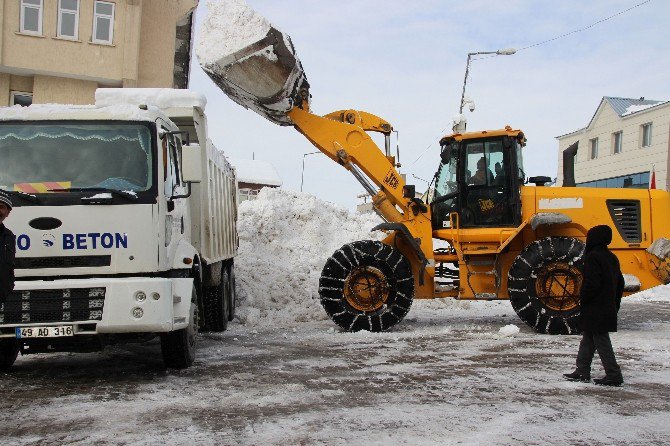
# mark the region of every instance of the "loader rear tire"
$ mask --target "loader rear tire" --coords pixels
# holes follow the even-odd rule
[[[324,267],[319,283],[319,291],[322,306],[333,321],[347,331],[366,330],[376,332],[387,330],[402,320],[410,309],[414,295],[414,279],[409,261],[397,250],[378,241],[367,240],[354,242],[343,246],[328,259]]]
[[[574,238],[557,236],[543,238],[532,243],[525,248],[514,261],[508,273],[508,292],[512,306],[521,319],[538,332],[549,334],[580,334],[579,322],[580,308],[579,295],[582,279],[584,243]]]

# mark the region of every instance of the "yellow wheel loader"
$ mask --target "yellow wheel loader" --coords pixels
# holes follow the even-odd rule
[[[578,332],[579,294],[582,278],[582,257],[587,230],[598,223],[613,227],[612,251],[618,256],[627,280],[627,292],[645,289],[668,282],[670,195],[663,191],[652,190],[545,187],[548,177],[525,178],[521,152],[527,142],[522,131],[510,128],[448,135],[440,141],[440,162],[430,193],[423,199],[416,197],[414,185],[407,185],[399,173],[397,160],[390,150],[391,124],[378,116],[358,110],[341,110],[322,116],[311,113],[309,85],[289,37],[271,26],[258,41],[214,59],[200,60],[201,66],[221,89],[234,100],[279,125],[293,126],[324,154],[351,172],[373,199],[374,208],[385,221],[375,228],[389,234],[381,241],[364,240],[342,246],[325,263],[319,285],[322,306],[334,322],[346,330],[384,331],[404,319],[414,299],[446,298],[496,300],[509,299],[520,318],[540,333],[569,334]],[[386,141],[383,151],[373,141],[370,132],[382,133]],[[568,168],[576,151],[576,144],[564,154]],[[451,248],[434,249],[434,239],[446,241]]]

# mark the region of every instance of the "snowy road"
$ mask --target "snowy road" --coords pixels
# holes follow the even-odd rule
[[[286,328],[232,326],[225,334],[201,336],[196,366],[181,372],[163,372],[157,344],[119,348],[96,354],[56,355],[19,358],[13,372],[0,376],[0,436],[3,444],[368,444],[621,444],[670,444],[670,303],[623,302],[620,331],[612,337],[627,384],[622,388],[606,388],[563,381],[560,374],[571,370],[579,338],[538,335],[520,324],[521,332],[511,337],[499,333],[501,326],[519,323],[508,302],[416,302],[407,319],[390,333],[339,333],[329,321],[313,321]],[[602,374],[599,362],[593,375]]]

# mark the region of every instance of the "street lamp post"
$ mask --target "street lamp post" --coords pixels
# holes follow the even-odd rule
[[[469,73],[469,69],[471,61],[472,56],[479,55],[512,55],[516,53],[516,50],[512,48],[507,48],[505,49],[500,49],[496,51],[472,52],[467,54],[467,60],[464,81],[462,90],[462,94],[460,103],[459,114],[463,114],[463,108],[466,102],[465,97],[465,91]]]
[[[310,155],[319,154],[323,152],[317,151],[313,152],[303,154],[302,165],[301,177],[301,181],[300,192],[302,192],[303,191],[304,177],[305,157]]]

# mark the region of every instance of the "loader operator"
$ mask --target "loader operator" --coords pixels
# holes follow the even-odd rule
[[[493,180],[493,176],[492,172],[488,169],[485,157],[481,157],[477,163],[477,170],[473,176],[469,179],[469,184],[474,185],[488,185],[492,184]]]
[[[12,209],[12,203],[8,194],[4,191],[0,191],[0,306],[2,306],[14,288],[14,266],[16,245],[14,233],[5,227],[3,223],[5,219],[10,213]]]

